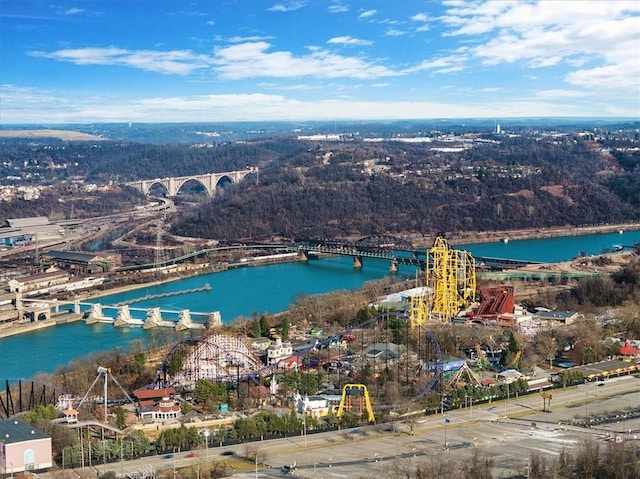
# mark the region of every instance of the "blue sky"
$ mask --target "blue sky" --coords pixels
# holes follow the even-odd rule
[[[306,0],[184,0],[2,0],[0,7],[0,124],[29,123],[147,122],[220,121],[550,117],[640,117],[640,1],[532,1]]]

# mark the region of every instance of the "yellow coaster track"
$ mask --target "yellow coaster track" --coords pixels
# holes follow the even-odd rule
[[[412,297],[411,304],[410,317],[412,326],[423,325],[430,319],[438,319],[443,322],[450,322],[462,308],[466,307],[475,300],[476,288],[475,260],[471,254],[463,250],[454,250],[444,237],[437,237],[427,253],[427,257],[425,273],[426,291],[424,297]]]

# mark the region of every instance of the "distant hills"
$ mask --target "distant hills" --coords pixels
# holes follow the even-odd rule
[[[356,133],[362,136],[373,136],[405,134],[442,130],[455,132],[468,131],[494,131],[498,122],[504,128],[515,130],[538,128],[548,129],[553,128],[570,129],[624,127],[640,127],[640,122],[633,118],[530,118],[442,119],[375,121],[357,121],[255,122],[160,123],[117,123],[30,125],[0,125],[0,138],[7,135],[3,131],[12,130],[11,136],[15,136],[19,131],[29,130],[34,137],[44,137],[45,133],[36,133],[37,130],[51,132],[53,137],[68,141],[90,141],[98,138],[119,141],[160,144],[179,144],[239,141],[267,138],[283,135],[301,135],[331,133]],[[91,137],[70,136],[62,135],[62,131],[67,131],[86,134]]]
[[[640,122],[631,120],[543,119],[500,120],[484,120],[450,120],[367,122],[119,124],[72,125],[54,128],[23,128],[24,138],[0,136],[0,184],[13,187],[48,185],[39,199],[7,201],[0,206],[1,217],[17,217],[29,212],[61,218],[70,213],[112,212],[145,201],[136,191],[119,186],[131,180],[191,175],[259,167],[259,177],[252,175],[240,184],[225,184],[209,199],[196,181],[187,182],[175,200],[181,212],[170,219],[174,234],[231,241],[302,237],[358,237],[385,233],[407,236],[447,232],[508,230],[640,221]],[[110,186],[97,199],[80,187],[86,183]],[[153,194],[164,194],[159,186]]]

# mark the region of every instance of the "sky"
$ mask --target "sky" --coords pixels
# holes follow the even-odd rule
[[[640,1],[554,0],[532,1],[310,0],[0,0],[0,126],[31,123],[180,122],[434,119],[445,118],[589,117],[640,117]]]

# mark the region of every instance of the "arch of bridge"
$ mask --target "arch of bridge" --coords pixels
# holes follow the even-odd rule
[[[226,178],[231,183],[237,183],[249,174],[257,172],[257,168],[253,167],[246,170],[235,171],[231,172],[212,173],[200,175],[194,175],[179,177],[170,177],[158,179],[144,180],[128,183],[128,184],[137,188],[145,195],[149,195],[152,187],[157,184],[162,186],[170,197],[176,196],[178,192],[185,183],[192,180],[201,184],[209,196],[211,196],[221,181]]]

